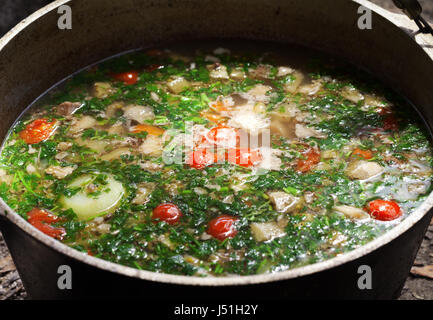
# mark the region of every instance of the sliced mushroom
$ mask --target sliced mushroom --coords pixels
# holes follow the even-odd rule
[[[257,84],[247,92],[247,95],[251,97],[252,97],[253,100],[257,102],[265,102],[269,101],[269,95],[267,94],[271,89],[272,91],[272,87],[265,85],[261,84]]]
[[[162,140],[160,136],[157,136],[149,135],[139,147],[138,150],[142,153],[146,155],[157,156],[161,155],[163,150],[162,149]]]
[[[96,126],[98,124],[97,123],[96,119],[90,116],[86,115],[85,115],[78,120],[72,123],[72,124],[69,131],[71,132],[69,133],[75,134],[80,132],[86,129],[92,128]]]
[[[341,206],[336,206],[335,205],[334,210],[342,214],[351,219],[360,220],[369,218],[369,214],[363,210],[362,209],[351,206],[345,205],[339,205]]]
[[[377,175],[381,174],[384,170],[382,166],[375,162],[371,162],[364,160],[355,160],[357,161],[352,161],[348,166],[346,170],[346,173],[350,178],[363,180],[368,179]]]
[[[285,76],[294,72],[294,71],[295,70],[290,67],[284,66],[280,66],[279,68],[278,66],[277,77],[281,77]]]
[[[117,122],[111,126],[107,131],[110,134],[125,135],[127,132],[126,128],[124,126],[121,122]]]
[[[295,118],[286,113],[282,113],[272,112],[271,117],[270,130],[271,134],[278,135],[289,139],[293,139],[296,137],[295,130],[296,124],[297,122]]]
[[[59,142],[57,146],[57,150],[61,151],[65,151],[72,147],[73,144],[70,142]]]
[[[312,137],[322,137],[323,135],[321,133],[314,129],[310,127],[308,127],[302,124],[298,124],[298,122],[295,126],[295,133],[298,138],[302,139]]]
[[[284,84],[284,88],[286,92],[293,93],[295,93],[298,89],[298,88],[303,81],[304,80],[304,76],[302,73],[295,71],[293,74],[294,79]]]
[[[105,149],[105,148],[110,145],[110,144],[111,143],[106,140],[92,140],[88,139],[84,140],[80,138],[78,138],[74,141],[79,145],[84,146],[89,148],[100,153],[106,150]]]
[[[348,100],[353,102],[356,103],[364,99],[364,96],[356,89],[350,86],[345,86],[341,92],[341,95]]]
[[[108,105],[105,111],[105,113],[108,118],[112,118],[115,117],[117,111],[122,109],[124,107],[124,103],[120,102],[115,102],[109,105]]]
[[[315,95],[322,87],[322,81],[318,80],[315,80],[310,83],[302,86],[299,88],[299,92],[304,94],[311,95]]]
[[[300,198],[294,196],[285,192],[279,191],[275,191],[277,192],[272,192],[268,193],[270,200],[274,206],[275,210],[279,212],[286,213],[292,212],[297,209],[297,208],[300,203]]]
[[[135,105],[129,105],[124,108],[124,117],[128,119],[136,121],[141,124],[145,122],[147,120],[151,120],[155,118],[155,115],[152,108],[147,106]]]
[[[123,155],[131,155],[131,150],[130,152],[129,148],[118,148],[102,156],[101,155],[101,160],[111,161],[112,160],[118,159]]]

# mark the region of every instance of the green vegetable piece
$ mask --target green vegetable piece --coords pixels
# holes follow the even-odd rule
[[[76,214],[79,220],[83,221],[92,219],[99,216],[114,212],[119,205],[121,200],[125,193],[125,190],[122,184],[109,175],[105,178],[105,184],[101,185],[96,184],[98,191],[89,191],[95,184],[94,184],[96,176],[90,174],[81,176],[72,181],[68,186],[68,188],[75,188],[79,187],[81,190],[70,197],[62,196],[60,202],[64,207],[72,209]]]

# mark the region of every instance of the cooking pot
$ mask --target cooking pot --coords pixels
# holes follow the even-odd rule
[[[42,93],[72,73],[104,58],[132,49],[175,41],[209,39],[248,39],[274,41],[285,44],[298,44],[317,49],[352,63],[373,73],[413,103],[415,111],[420,114],[430,131],[433,124],[433,62],[425,50],[431,50],[433,43],[427,36],[417,36],[419,45],[411,34],[416,25],[403,16],[395,15],[383,10],[367,1],[329,0],[124,0],[120,1],[100,0],[58,0],[38,11],[19,24],[0,40],[0,112],[3,120],[0,125],[0,137],[4,139],[8,130],[24,109]],[[395,228],[364,246],[345,254],[326,261],[278,273],[238,277],[206,278],[170,275],[134,269],[99,259],[77,251],[45,235],[30,225],[0,200],[0,227],[29,297],[38,299],[128,297],[164,298],[173,297],[210,299],[214,297],[274,299],[329,298],[392,299],[399,295],[432,216],[433,195],[430,195],[419,208]],[[65,3],[72,8],[72,29],[58,29],[58,20],[65,11],[57,9]],[[359,29],[358,20],[365,11],[357,11],[361,5],[372,9],[372,29]],[[371,276],[371,287],[367,278]]]

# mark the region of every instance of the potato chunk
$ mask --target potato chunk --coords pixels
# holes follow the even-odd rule
[[[300,198],[294,196],[285,192],[279,191],[275,192],[270,192],[268,195],[270,199],[273,204],[276,211],[284,213],[288,213],[294,211],[297,207],[300,202]]]
[[[111,85],[109,82],[96,82],[93,87],[93,95],[97,98],[101,99],[106,98],[111,95],[115,92],[115,90]]]
[[[208,69],[210,73],[210,77],[214,79],[229,79],[229,77],[226,66],[222,65],[218,63],[215,63],[215,64],[207,66]]]
[[[190,87],[190,84],[185,78],[181,77],[176,77],[174,78],[173,78],[167,82],[167,85],[169,89],[172,93],[177,94],[181,92],[187,88]]]
[[[375,162],[371,162],[364,160],[358,160],[350,163],[347,168],[346,173],[350,178],[364,180],[375,176],[383,172],[383,167],[379,165],[379,164]]]
[[[250,228],[251,228],[251,232],[255,240],[259,242],[270,240],[274,239],[275,238],[283,236],[286,232],[281,228],[280,228],[276,222],[266,222],[264,223],[251,223]]]

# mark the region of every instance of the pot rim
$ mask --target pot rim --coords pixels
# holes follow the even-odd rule
[[[191,276],[175,275],[136,269],[91,256],[70,247],[46,235],[35,228],[13,210],[0,197],[0,205],[5,211],[0,211],[0,216],[4,216],[21,229],[43,244],[71,258],[100,269],[139,279],[164,283],[199,286],[224,286],[257,284],[297,278],[333,268],[357,259],[385,245],[398,237],[408,230],[425,216],[433,206],[433,193],[431,193],[418,208],[400,223],[381,236],[358,248],[328,260],[297,268],[270,274],[203,278]],[[29,25],[47,13],[73,0],[56,0],[37,11],[22,21],[0,39],[0,51],[4,48],[11,40]],[[392,14],[366,0],[354,0],[352,1],[369,8],[377,15],[388,20],[399,32],[404,33],[394,22],[396,22]],[[413,41],[407,33],[408,41]]]

